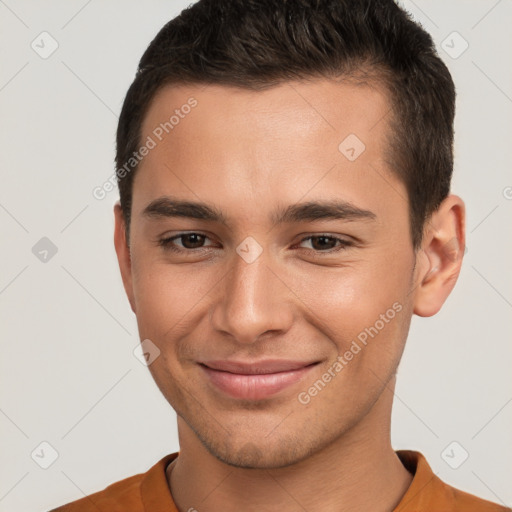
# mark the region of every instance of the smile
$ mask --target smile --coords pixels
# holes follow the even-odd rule
[[[249,400],[260,400],[271,396],[300,381],[316,366],[319,362],[307,362],[268,360],[255,363],[246,363],[226,361],[215,361],[200,363],[200,367],[214,386],[222,392],[234,398]]]

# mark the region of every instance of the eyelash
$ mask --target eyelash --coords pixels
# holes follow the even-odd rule
[[[187,233],[182,233],[171,237],[160,239],[157,244],[165,249],[164,250],[180,254],[187,253],[195,253],[206,250],[209,247],[201,247],[193,249],[180,248],[173,244],[173,241],[189,235],[199,235],[208,239],[210,238],[200,233],[194,232]],[[323,251],[312,249],[306,249],[309,251],[315,253],[315,255],[331,255],[354,245],[352,241],[347,240],[327,234],[320,234],[316,235],[310,235],[300,240],[299,245],[305,241],[315,238],[327,238],[341,243],[337,247]]]

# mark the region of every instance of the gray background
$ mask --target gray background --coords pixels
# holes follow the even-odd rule
[[[56,1],[0,0],[0,173],[0,218],[2,246],[0,272],[1,371],[0,412],[0,512],[43,511],[98,490],[115,481],[145,471],[165,454],[178,450],[175,414],[160,393],[147,370],[132,354],[138,342],[136,323],[123,290],[113,246],[113,205],[118,197],[115,190],[100,202],[92,196],[92,188],[103,183],[113,172],[114,139],[118,113],[141,54],[160,27],[185,7],[190,1]],[[453,190],[467,201],[468,250],[459,282],[442,311],[431,319],[415,318],[399,373],[393,417],[393,447],[422,451],[438,476],[450,484],[496,502],[512,505],[512,406],[510,322],[512,302],[510,263],[512,252],[510,221],[512,205],[512,61],[511,0],[441,1],[414,0],[402,3],[433,36],[443,59],[451,69],[458,91],[456,126],[456,163]],[[42,33],[46,30],[59,45],[53,54],[43,59],[30,45],[48,53],[53,41]],[[40,467],[51,462],[52,449],[40,442],[47,441],[60,455],[47,470]],[[59,249],[45,255],[44,236]],[[470,456],[456,470],[449,466],[461,461],[464,449]],[[459,56],[466,40],[470,47]]]

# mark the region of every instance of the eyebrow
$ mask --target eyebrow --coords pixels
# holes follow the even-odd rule
[[[375,220],[376,216],[373,212],[355,206],[348,202],[332,200],[330,201],[311,201],[290,205],[284,208],[279,208],[270,216],[271,224],[276,225],[286,223],[296,223],[321,220],[344,220],[348,221],[363,220]],[[142,216],[150,219],[173,218],[178,217],[217,222],[228,226],[228,220],[222,211],[211,205],[205,203],[182,200],[168,196],[164,196],[151,201],[142,212]]]

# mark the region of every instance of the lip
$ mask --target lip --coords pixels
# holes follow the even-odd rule
[[[214,386],[229,396],[240,399],[253,400],[260,400],[271,396],[300,381],[320,362],[318,361],[311,362],[283,360],[266,360],[252,363],[229,361],[209,361],[198,364]]]

